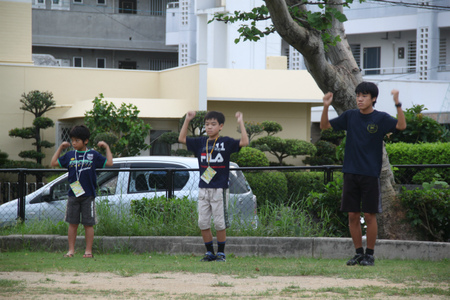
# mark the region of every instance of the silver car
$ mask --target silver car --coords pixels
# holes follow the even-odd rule
[[[182,197],[187,196],[197,202],[198,194],[199,172],[190,169],[199,169],[197,158],[190,157],[158,156],[140,156],[138,157],[126,157],[113,159],[113,168],[118,170],[105,171],[99,172],[97,181],[99,190],[95,201],[107,200],[109,206],[119,212],[129,214],[132,200],[162,196]],[[25,221],[36,220],[64,221],[69,185],[66,173],[34,192],[26,196],[25,205]],[[242,224],[257,225],[256,204],[256,199],[242,172],[234,169],[238,167],[235,163],[230,163],[230,169],[229,186],[230,192],[229,209],[230,221],[238,221]],[[0,205],[0,226],[15,225],[17,217],[17,199]],[[170,169],[173,176],[168,175]]]

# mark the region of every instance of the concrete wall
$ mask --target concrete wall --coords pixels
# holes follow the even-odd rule
[[[89,1],[85,4],[79,5],[71,3],[69,10],[42,9],[33,9],[32,27],[33,45],[38,46],[45,46],[104,49],[159,51],[169,51],[176,52],[176,48],[165,45],[165,15],[160,16],[135,14],[126,14],[118,13],[113,1],[108,1],[106,6],[102,8],[104,12],[99,11],[97,5]],[[138,6],[139,11],[148,12],[150,7],[143,5],[148,1],[139,1]]]

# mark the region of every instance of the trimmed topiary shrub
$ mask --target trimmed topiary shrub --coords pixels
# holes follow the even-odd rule
[[[243,147],[239,152],[235,153],[232,154],[230,159],[241,167],[262,167],[269,166],[269,161],[265,154],[261,151],[257,149],[249,147]]]

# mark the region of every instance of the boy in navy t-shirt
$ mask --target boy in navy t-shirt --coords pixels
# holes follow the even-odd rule
[[[207,251],[201,261],[225,261],[226,259],[224,252],[226,239],[226,230],[229,226],[228,220],[227,209],[229,194],[228,186],[229,174],[230,155],[235,152],[239,151],[241,147],[247,146],[249,142],[243,119],[243,115],[240,111],[235,114],[241,133],[241,140],[236,140],[229,137],[222,137],[219,135],[224,125],[225,119],[224,115],[220,112],[212,111],[208,112],[205,117],[205,129],[208,136],[195,138],[187,137],[188,126],[190,122],[196,115],[196,111],[191,111],[186,114],[185,121],[180,132],[179,138],[179,142],[187,145],[187,149],[193,152],[198,159],[200,170],[198,209],[199,216],[198,223],[202,233],[202,237]],[[210,227],[211,225],[211,216],[214,216],[214,223],[217,234],[218,251],[216,256],[213,247],[213,239]]]
[[[378,96],[378,87],[372,82],[362,82],[356,88],[356,102],[358,109],[348,110],[332,120],[328,120],[328,109],[333,99],[333,94],[329,92],[323,98],[324,105],[320,124],[320,128],[324,130],[332,127],[335,130],[347,130],[346,138],[344,162],[342,171],[344,175],[344,183],[341,204],[341,211],[348,212],[349,227],[351,236],[356,250],[355,256],[346,263],[349,265],[374,266],[374,251],[377,235],[377,225],[376,214],[381,212],[381,200],[380,177],[382,162],[383,139],[387,133],[406,129],[406,120],[399,101],[399,91],[393,89],[391,93],[397,110],[397,119],[384,112],[376,111],[374,107]],[[365,254],[362,244],[362,238],[360,218],[362,210],[367,227],[367,246]]]
[[[87,149],[87,145],[90,135],[89,129],[83,125],[79,125],[72,128],[69,134],[74,151],[69,151],[59,158],[61,151],[69,147],[70,143],[64,142],[60,145],[51,160],[51,166],[59,166],[68,169],[68,178],[71,188],[68,194],[68,198],[65,221],[69,223],[68,237],[69,251],[63,256],[68,257],[73,257],[75,250],[75,243],[77,235],[77,231],[81,215],[81,222],[84,226],[85,230],[86,249],[83,258],[93,258],[92,249],[94,234],[94,230],[93,225],[97,224],[96,217],[95,204],[96,188],[97,184],[96,171],[97,168],[103,168],[106,166],[112,166],[112,155],[108,144],[102,141],[98,143],[99,147],[105,148],[106,152],[106,158],[95,150]]]

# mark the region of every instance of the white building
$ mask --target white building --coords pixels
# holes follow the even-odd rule
[[[380,90],[380,96],[376,108],[392,114],[397,113],[391,102],[390,91],[395,88],[400,90],[400,97],[405,109],[417,104],[424,104],[428,113],[444,124],[450,123],[450,50],[448,46],[450,42],[450,0],[421,1],[407,5],[396,0],[396,2],[375,2],[355,3],[344,12],[349,20],[345,24],[347,37],[355,58],[363,73],[364,79],[378,83]],[[299,53],[282,40],[278,34],[273,34],[256,42],[240,42],[236,45],[235,40],[239,37],[238,24],[226,24],[222,22],[208,22],[216,12],[231,13],[237,10],[246,11],[263,4],[262,0],[182,0],[168,5],[166,23],[167,33],[166,44],[179,46],[179,64],[183,65],[199,62],[207,62],[209,68],[260,69],[265,69],[268,56],[287,56],[287,69],[304,69],[303,59]],[[312,122],[319,122],[321,107],[315,107],[312,112]],[[271,24],[269,20],[258,25],[263,29]]]

